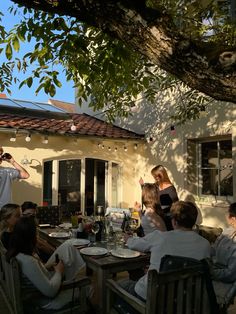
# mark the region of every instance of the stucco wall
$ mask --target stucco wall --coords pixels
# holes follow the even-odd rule
[[[76,140],[70,137],[57,136],[49,137],[49,144],[42,144],[42,136],[33,134],[31,142],[27,143],[23,134],[17,135],[17,142],[10,142],[10,133],[0,132],[0,142],[5,152],[12,154],[15,160],[20,163],[23,158],[27,157],[27,159],[32,161],[30,165],[24,166],[30,174],[30,178],[26,180],[22,180],[13,183],[13,201],[17,203],[21,204],[26,200],[32,200],[38,204],[42,204],[42,186],[43,178],[42,174],[43,168],[43,161],[54,159],[87,158],[93,158],[111,161],[118,163],[121,167],[121,177],[122,181],[121,198],[121,207],[131,207],[135,200],[140,200],[140,188],[138,182],[140,173],[138,169],[144,169],[145,158],[142,155],[144,151],[142,148],[142,144],[138,144],[137,151],[134,148],[135,141],[122,141],[116,142],[112,141],[80,138]],[[97,144],[103,142],[105,149],[99,148]],[[9,166],[9,164],[3,161],[2,166]],[[127,152],[124,151],[124,146],[127,146]],[[117,152],[113,151],[116,146],[118,148]],[[111,152],[107,149],[111,146]]]
[[[181,126],[175,126],[176,134],[172,135],[170,130],[171,122],[170,117],[174,111],[174,98],[167,100],[165,95],[162,100],[159,97],[156,104],[152,106],[146,103],[141,104],[138,113],[126,120],[119,121],[120,125],[129,129],[145,133],[147,137],[151,136],[154,140],[148,146],[145,152],[146,160],[144,163],[146,166],[141,173],[145,177],[145,181],[151,180],[149,171],[153,165],[162,164],[167,168],[170,176],[178,192],[181,199],[191,199],[195,201],[198,206],[201,213],[200,221],[204,224],[212,226],[219,226],[224,227],[227,225],[225,213],[229,202],[236,201],[236,184],[234,184],[234,197],[232,198],[217,200],[213,197],[203,197],[199,198],[198,195],[192,195],[185,183],[187,161],[187,139],[193,139],[211,137],[219,135],[232,135],[233,147],[233,171],[234,181],[236,182],[236,104],[214,102],[207,107],[207,115],[194,121],[191,121]]]

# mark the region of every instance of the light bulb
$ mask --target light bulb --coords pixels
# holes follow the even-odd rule
[[[138,146],[137,144],[134,144],[134,150],[137,150]]]
[[[111,147],[108,147],[108,151],[111,151]]]
[[[15,135],[11,137],[10,140],[11,142],[15,142],[16,140],[16,135]]]
[[[72,124],[70,129],[72,130],[70,131],[76,131],[77,128],[75,124],[74,123]]]
[[[116,146],[114,150],[116,153],[118,149],[117,148]]]
[[[174,135],[172,136],[176,135],[176,131],[175,126],[171,126],[170,129],[171,135]]]
[[[126,146],[124,146],[124,151],[127,152],[127,150],[128,150]]]
[[[45,136],[43,140],[42,141],[43,144],[48,144],[48,136]]]
[[[27,142],[30,142],[31,140],[31,135],[29,133],[25,138],[26,143]]]

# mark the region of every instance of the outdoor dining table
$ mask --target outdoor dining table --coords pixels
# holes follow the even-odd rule
[[[143,268],[149,263],[150,255],[142,253],[139,256],[131,258],[124,258],[113,256],[109,251],[108,254],[96,256],[88,255],[82,255],[86,264],[87,268],[92,270],[96,273],[97,279],[97,293],[99,302],[98,307],[99,313],[106,313],[106,280],[111,277],[115,274],[122,272],[127,271]],[[66,240],[51,237],[49,236],[50,232],[54,232],[56,229],[39,229],[39,235],[50,243],[55,246],[58,246]],[[102,247],[106,248],[107,244],[97,241],[96,246]]]

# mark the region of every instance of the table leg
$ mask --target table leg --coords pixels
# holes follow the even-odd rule
[[[99,313],[104,314],[106,314],[106,279],[108,279],[111,275],[110,273],[105,270],[99,269],[97,273],[97,282],[98,288],[97,286],[99,304],[98,305],[99,309]]]

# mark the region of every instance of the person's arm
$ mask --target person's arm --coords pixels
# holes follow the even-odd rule
[[[38,236],[37,239],[36,247],[46,253],[51,255],[55,250],[55,248],[49,244],[46,240],[43,239]]]
[[[15,161],[13,157],[11,155],[11,159],[6,159],[6,161],[12,165],[15,169],[19,171],[20,176],[18,177],[21,179],[28,179],[30,175],[29,174],[26,170],[27,169],[25,169]]]
[[[19,258],[17,255],[17,258],[20,262],[22,272],[33,284],[42,294],[48,297],[54,297],[57,293],[61,285],[62,277],[63,272],[64,268],[59,263],[62,263],[61,261],[55,266],[55,272],[51,278],[49,278],[48,272],[45,268],[43,264],[37,259],[31,256],[29,256],[21,255]]]
[[[157,231],[152,232],[141,238],[137,237],[132,237],[128,238],[127,243],[128,248],[136,250],[142,252],[149,252],[154,243],[156,243],[158,238],[160,238],[159,236],[159,232],[161,232],[157,230]]]

